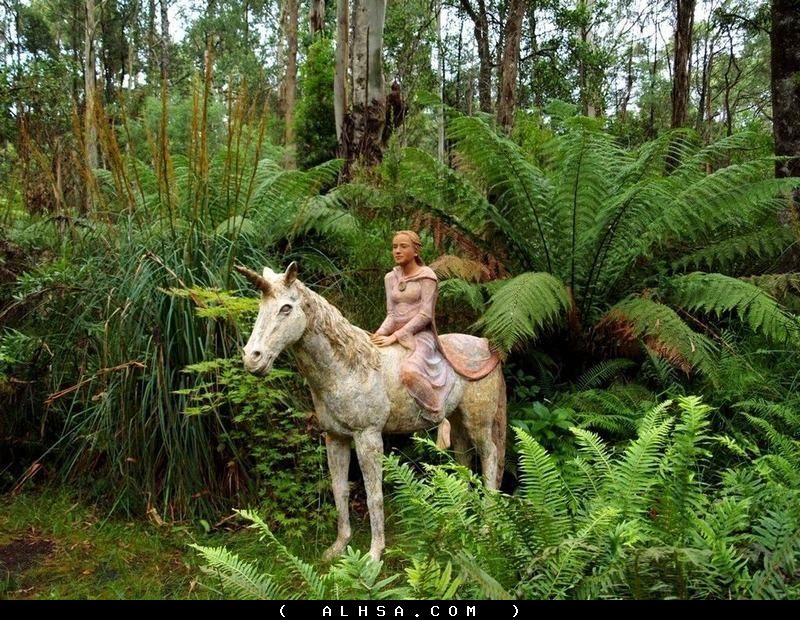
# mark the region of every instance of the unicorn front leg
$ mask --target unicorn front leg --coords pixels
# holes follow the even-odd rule
[[[355,446],[364,481],[370,518],[372,539],[370,550],[370,557],[378,562],[385,547],[384,532],[384,510],[382,484],[382,470],[383,444],[381,432],[376,429],[367,429],[354,434]]]
[[[349,488],[348,477],[350,458],[350,438],[337,435],[329,432],[325,436],[328,464],[331,477],[333,494],[338,516],[338,528],[336,541],[326,550],[322,559],[327,562],[341,555],[351,538],[351,532],[349,516]]]

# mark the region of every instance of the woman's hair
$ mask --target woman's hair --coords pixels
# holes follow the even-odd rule
[[[402,230],[394,232],[394,237],[401,235],[405,235],[409,238],[417,253],[417,256],[415,256],[415,262],[421,266],[425,264],[421,256],[421,250],[422,246],[421,241],[417,233],[413,231],[407,230]]]

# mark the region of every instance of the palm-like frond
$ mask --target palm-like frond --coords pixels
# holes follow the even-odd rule
[[[553,189],[551,183],[541,171],[529,162],[512,142],[499,136],[480,119],[473,117],[460,117],[452,121],[450,128],[458,150],[467,165],[466,169],[475,174],[486,187],[493,199],[492,203],[502,220],[498,221],[502,230],[524,261],[524,268],[546,270],[552,273],[554,269],[553,239],[562,239],[567,231],[561,230],[560,219],[552,198]]]
[[[772,340],[781,344],[788,342],[800,343],[800,323],[797,318],[788,313],[769,295],[761,289],[750,283],[720,274],[697,273],[674,277],[668,281],[668,294],[675,302],[691,311],[699,311],[713,313],[719,316],[725,312],[733,312],[754,331],[762,333]]]
[[[621,341],[641,338],[648,349],[687,372],[692,368],[696,368],[708,374],[714,374],[714,363],[713,354],[716,348],[709,339],[693,330],[669,307],[647,298],[630,298],[613,306],[601,321],[599,328],[612,330]]]
[[[490,340],[504,350],[509,350],[522,339],[535,339],[542,329],[554,325],[572,305],[564,285],[549,273],[526,273],[499,284],[491,297],[491,304],[485,315],[479,320],[478,325],[484,328],[486,334]]]
[[[753,259],[772,259],[786,251],[795,241],[794,235],[789,228],[772,225],[765,225],[757,230],[744,232],[740,234],[735,233],[722,235],[719,241],[710,241],[697,250],[688,254],[673,262],[672,266],[673,270],[678,271],[693,267],[697,269],[703,267],[713,269],[732,270],[739,264],[743,270],[751,266],[746,262]]]
[[[403,151],[398,170],[398,181],[404,192],[417,202],[420,207],[439,215],[478,242],[487,231],[487,226],[491,224],[502,227],[506,222],[478,188],[473,185],[466,176],[458,173],[424,151],[414,148],[408,148]]]

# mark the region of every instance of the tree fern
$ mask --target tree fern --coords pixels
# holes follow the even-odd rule
[[[708,274],[698,272],[687,275],[674,277],[667,284],[669,297],[677,303],[691,311],[714,313],[718,316],[725,312],[732,311],[754,331],[762,333],[775,342],[782,344],[789,342],[800,343],[800,321],[780,307],[774,299],[755,285],[720,274]]]
[[[492,295],[490,307],[477,324],[483,326],[489,339],[504,350],[509,350],[522,339],[535,339],[543,329],[557,323],[561,317],[570,307],[571,303],[566,290],[561,282],[548,273],[525,273],[500,284]]]
[[[648,349],[687,372],[692,368],[696,368],[712,376],[715,371],[713,353],[715,348],[712,342],[705,337],[691,329],[671,308],[650,299],[642,298],[630,298],[613,306],[601,322],[620,333],[625,338],[641,338]]]

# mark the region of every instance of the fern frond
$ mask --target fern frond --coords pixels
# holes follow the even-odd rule
[[[203,568],[204,572],[216,576],[220,579],[223,588],[232,598],[250,600],[279,600],[296,598],[298,593],[290,593],[286,591],[267,574],[261,571],[256,565],[243,561],[235,554],[222,547],[208,547],[195,544],[189,545],[198,551],[207,564]]]
[[[664,459],[661,474],[664,481],[664,490],[662,494],[663,516],[662,520],[667,530],[673,533],[675,540],[683,542],[682,537],[686,535],[691,517],[701,511],[705,496],[699,485],[697,474],[700,459],[710,454],[703,446],[709,439],[705,432],[709,426],[707,416],[712,408],[702,403],[698,396],[678,397],[680,419],[673,434],[672,442]]]
[[[767,511],[753,527],[753,542],[762,557],[763,567],[753,575],[753,597],[759,599],[775,599],[786,598],[788,593],[792,591],[797,595],[796,575],[800,559],[800,529],[797,516],[800,505],[795,499],[790,508],[781,507]]]
[[[440,281],[439,286],[439,295],[442,300],[455,307],[465,306],[479,313],[484,310],[485,304],[482,291],[484,290],[483,285],[471,283],[465,280],[453,278]]]
[[[487,572],[481,568],[475,559],[464,552],[461,552],[456,555],[455,560],[478,587],[482,594],[491,600],[513,600],[514,598],[498,581]]]
[[[610,480],[613,474],[611,462],[612,460],[611,453],[597,434],[584,429],[574,428],[569,429],[576,437],[579,447],[579,451],[586,455],[589,461],[597,465],[600,473],[602,482]]]
[[[774,259],[784,252],[796,241],[790,229],[784,226],[772,226],[768,225],[752,231],[748,230],[740,234],[728,234],[720,235],[720,240],[704,243],[702,248],[684,256],[672,263],[672,270],[680,271],[693,267],[697,269],[703,267],[714,269],[731,270],[737,262],[747,265],[747,261],[754,259]]]
[[[539,513],[536,530],[536,536],[541,538],[541,547],[554,546],[568,531],[568,524],[564,486],[553,459],[532,437],[522,430],[515,428],[520,458],[519,466],[521,483],[520,492],[525,499],[536,506]]]
[[[642,338],[647,348],[686,372],[694,367],[704,373],[714,375],[715,369],[713,355],[715,348],[711,341],[690,329],[686,323],[670,308],[653,300],[642,298],[629,298],[612,307],[598,325],[598,329],[609,329],[616,333],[618,339],[623,341],[635,338]]]
[[[620,507],[626,516],[634,517],[649,509],[651,505],[649,490],[657,484],[657,474],[664,458],[664,448],[667,443],[672,422],[670,418],[653,425],[643,423],[638,436],[625,450],[620,460],[614,464],[610,485],[612,496],[616,498],[616,505]],[[659,406],[664,408],[667,403]]]
[[[580,391],[584,391],[600,387],[607,382],[623,371],[636,366],[635,362],[630,359],[617,359],[603,360],[582,374],[576,382],[576,388]]]
[[[488,268],[480,262],[452,255],[444,255],[439,257],[430,264],[430,268],[434,270],[439,278],[458,278],[470,282],[484,282],[488,280],[490,276]]]
[[[754,331],[763,334],[775,342],[783,344],[787,342],[800,343],[800,321],[780,307],[774,299],[758,287],[745,281],[719,274],[696,273],[674,277],[668,281],[668,294],[671,299],[691,311],[701,311],[715,314],[719,316],[725,312],[733,312]]]
[[[299,558],[289,551],[275,536],[267,524],[262,520],[258,514],[250,510],[237,510],[235,511],[245,519],[251,522],[267,541],[280,552],[277,559],[289,565],[296,575],[302,579],[309,588],[308,593],[311,598],[318,599],[327,599],[329,594],[324,577],[319,574],[315,567]]]
[[[492,196],[496,211],[502,219],[498,221],[504,234],[512,243],[519,255],[525,259],[525,268],[544,270],[552,273],[557,266],[554,260],[553,246],[556,240],[565,238],[560,234],[559,216],[552,199],[552,188],[547,177],[527,160],[516,145],[495,133],[486,123],[475,117],[461,117],[453,120],[450,129],[458,151],[485,185]]]
[[[535,339],[542,329],[554,325],[572,305],[563,283],[548,273],[527,273],[499,283],[491,298],[491,304],[485,315],[476,324],[483,328],[489,339],[503,350],[507,351],[524,339]]]

